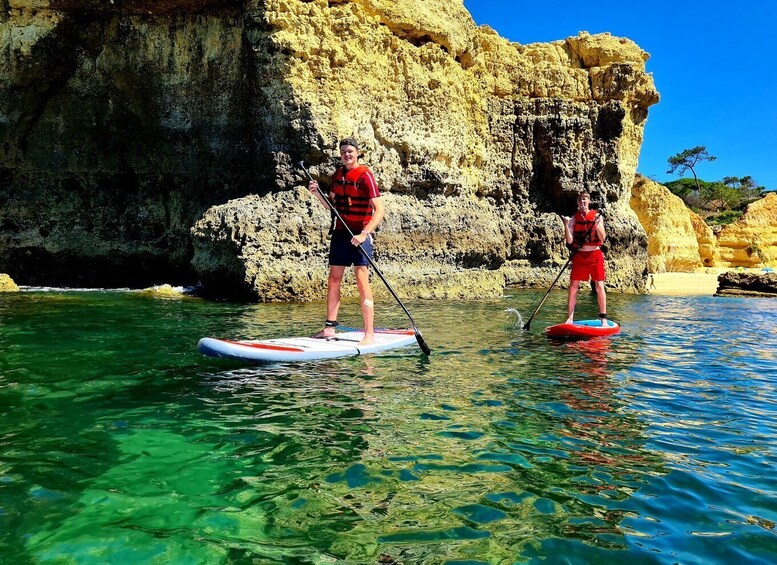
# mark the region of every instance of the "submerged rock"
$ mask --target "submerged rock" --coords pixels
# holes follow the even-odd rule
[[[0,274],[0,292],[18,292],[19,288],[12,278],[6,274]]]
[[[144,295],[152,296],[158,298],[164,298],[175,299],[191,297],[192,293],[187,291],[181,287],[174,287],[169,284],[163,284],[161,285],[157,285],[141,290],[140,293]]]

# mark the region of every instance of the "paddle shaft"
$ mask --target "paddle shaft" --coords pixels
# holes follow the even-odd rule
[[[431,351],[429,347],[426,343],[420,331],[417,327],[409,311],[380,271],[372,259],[359,242],[357,246],[372,268],[382,281],[391,294],[403,310],[410,321],[414,331],[415,336],[419,346],[426,355],[430,355]],[[353,239],[355,235],[348,225],[344,221],[337,210],[324,192],[319,189],[318,193],[325,203],[351,236]],[[299,165],[309,179],[314,180],[310,173],[304,165],[304,162],[300,162]]]
[[[551,291],[562,275],[578,250],[577,248],[573,248],[568,259],[554,280],[538,305],[530,317],[524,325],[522,329],[527,331],[530,329],[530,325],[533,319],[540,309],[548,297]],[[592,230],[595,226],[597,219],[601,216],[601,212],[598,212],[591,225],[586,232],[585,236],[585,240],[587,240]]]

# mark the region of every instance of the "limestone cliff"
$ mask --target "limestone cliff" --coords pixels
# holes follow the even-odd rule
[[[726,266],[735,267],[761,267],[766,266],[777,267],[777,193],[771,191],[763,198],[750,204],[739,220],[727,226],[719,233],[717,238],[720,251],[721,262]]]
[[[650,272],[688,272],[702,266],[713,267],[719,260],[713,232],[699,216],[689,209],[681,199],[672,193],[664,186],[638,174],[632,189],[630,203],[647,234],[648,266]]]
[[[336,139],[349,134],[359,138],[390,207],[378,244],[379,258],[387,272],[402,273],[408,293],[420,294],[431,279],[441,295],[492,294],[505,283],[546,284],[565,257],[559,214],[571,212],[578,189],[593,191],[608,204],[610,283],[623,290],[641,289],[645,267],[644,233],[628,203],[648,110],[659,98],[644,66],[648,55],[628,39],[585,34],[547,44],[518,45],[474,23],[460,0],[341,0],[167,1],[11,0],[0,4],[0,189],[7,205],[0,208],[0,267],[24,283],[137,284],[191,280],[195,271],[214,292],[264,299],[320,298],[326,219],[295,186],[303,182],[294,165],[303,158],[322,177],[334,171]]]

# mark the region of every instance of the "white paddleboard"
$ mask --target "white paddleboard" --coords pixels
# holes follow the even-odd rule
[[[374,353],[407,346],[416,343],[415,331],[408,329],[391,329],[389,330],[376,330],[374,343],[362,346],[358,345],[365,334],[361,331],[349,331],[337,333],[334,337],[295,337],[261,340],[246,340],[236,341],[208,338],[199,339],[197,350],[205,356],[235,359],[256,362],[278,362],[305,361],[352,356]]]

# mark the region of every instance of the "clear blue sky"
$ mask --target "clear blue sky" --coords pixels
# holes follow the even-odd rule
[[[631,39],[651,55],[646,67],[652,74],[662,100],[650,108],[638,171],[661,182],[679,177],[667,174],[667,158],[687,148],[704,144],[717,161],[702,164],[696,169],[701,179],[710,181],[729,176],[751,176],[768,190],[777,190],[777,39],[777,0],[673,0],[655,0],[651,2],[627,2],[612,0],[531,0],[463,0],[478,25],[489,25],[503,37],[521,44],[552,41],[576,35],[582,30],[592,33],[606,32]]]

